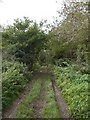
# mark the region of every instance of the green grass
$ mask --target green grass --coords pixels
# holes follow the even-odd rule
[[[36,80],[32,89],[28,95],[27,94],[25,101],[24,99],[23,104],[22,102],[17,112],[16,117],[19,118],[32,118],[34,113],[34,108],[29,105],[34,102],[38,99],[38,98],[40,91],[41,86],[41,82],[42,81],[38,80],[37,81]]]
[[[16,117],[19,118],[33,118],[34,114],[34,108],[30,105],[34,102],[37,101],[37,100],[39,96],[41,85],[42,79],[45,83],[44,82],[45,88],[45,98],[44,98],[46,102],[46,104],[44,104],[44,106],[41,112],[41,118],[60,118],[60,116],[58,108],[55,100],[54,93],[52,87],[51,80],[50,82],[50,77],[48,76],[44,76],[40,78],[38,79],[40,80],[35,81],[33,88],[30,93],[26,96],[26,98],[20,106],[17,112],[17,113]]]
[[[60,118],[60,116],[59,111],[55,100],[54,93],[52,87],[52,85],[50,80],[49,78],[46,82],[46,87],[45,85],[46,89],[46,98],[45,96],[46,103],[42,111],[42,118]]]

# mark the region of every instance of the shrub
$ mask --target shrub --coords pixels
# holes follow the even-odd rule
[[[13,101],[13,100],[17,98],[19,94],[24,88],[26,84],[28,81],[29,80],[31,79],[31,74],[32,73],[28,72],[28,70],[25,64],[14,61],[3,61],[2,68],[3,73],[2,74],[2,103],[3,109],[5,109],[9,107]]]

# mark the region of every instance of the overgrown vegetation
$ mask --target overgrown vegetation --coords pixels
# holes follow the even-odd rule
[[[71,61],[72,61],[78,65],[80,70],[85,73],[90,73],[89,68],[89,47],[90,43],[88,39],[88,7],[88,3],[80,2],[74,2],[71,0],[70,1],[70,2],[68,1],[64,3],[64,9],[63,7],[62,12],[58,11],[60,16],[64,17],[64,19],[60,22],[59,20],[58,24],[56,21],[56,26],[58,27],[54,27],[49,33],[48,38],[49,36],[48,44],[50,52],[50,54],[52,57],[52,62],[54,63],[59,60],[62,59],[63,59],[63,62],[66,58],[67,59]]]
[[[13,100],[15,100],[23,89],[25,88],[26,84],[30,79],[31,81],[31,77],[32,75],[28,70],[27,66],[25,64],[13,61],[5,61],[7,60],[3,61],[2,72],[3,70],[2,76],[3,80],[2,81],[2,87],[3,85],[2,92],[3,90],[2,99],[3,110],[7,108],[12,104]]]
[[[31,77],[34,71],[38,70],[41,67],[46,65],[51,67],[52,65],[56,78],[56,82],[62,93],[68,105],[68,108],[70,112],[71,116],[75,117],[76,118],[87,118],[88,116],[88,85],[90,73],[89,56],[90,58],[89,52],[90,54],[90,42],[88,38],[89,34],[88,23],[89,18],[88,7],[90,3],[86,2],[81,2],[77,0],[73,1],[73,0],[68,1],[70,0],[64,2],[62,9],[62,11],[58,11],[58,16],[53,26],[51,24],[48,33],[46,33],[42,28],[44,23],[42,22],[39,24],[25,17],[21,20],[22,19],[16,19],[13,24],[14,25],[10,25],[5,28],[2,25],[2,52],[3,56],[2,71],[2,98],[3,110],[10,107],[11,103],[17,98],[20,93],[24,88],[29,80],[31,80]],[[47,104],[52,104],[49,106],[45,106],[45,108],[43,112],[43,116],[46,117],[59,117],[58,114],[57,107],[56,109],[55,104],[53,101],[54,97],[53,94],[52,89],[47,88],[46,90],[47,94],[47,100],[48,98]],[[33,111],[29,110],[31,111],[26,110],[26,106],[22,105],[24,106],[19,109],[22,109],[20,113],[19,112],[17,116],[22,115],[22,117],[26,117],[32,116]],[[30,96],[32,94],[38,95],[37,90],[38,89],[39,91],[40,87],[39,85],[36,81],[34,88],[36,93],[31,92],[24,105],[29,104],[28,100],[32,99],[33,100]],[[53,109],[53,115],[49,116],[50,112],[50,110],[52,111]],[[48,86],[51,83],[47,82]],[[1,41],[0,43],[0,50],[1,48]],[[27,111],[25,114],[25,110]]]
[[[88,85],[89,75],[87,74],[83,74],[83,76],[79,70],[78,72],[75,68],[75,65],[70,65],[67,67],[57,67],[56,65],[54,70],[56,77],[56,81],[57,85],[60,89],[69,107],[68,108],[70,113],[72,117],[79,118],[88,118]]]
[[[54,70],[56,78],[56,82],[62,93],[68,105],[68,108],[70,112],[70,115],[75,118],[88,118],[89,113],[88,112],[88,86],[90,74],[90,69],[89,58],[90,48],[89,50],[90,45],[90,41],[88,39],[88,3],[84,2],[79,2],[70,0],[70,1],[65,2],[63,7],[62,11],[58,11],[59,17],[62,16],[64,17],[62,21],[60,22],[58,18],[56,24],[56,26],[50,31],[48,35],[49,39],[48,44],[50,53],[49,53],[52,57],[52,62],[54,65]]]
[[[2,98],[3,110],[9,107],[12,103],[18,96],[23,89],[26,85],[27,82],[31,80],[32,73],[38,69],[39,69],[40,66],[39,61],[40,51],[43,50],[44,45],[44,41],[46,38],[46,37],[45,33],[41,30],[39,25],[34,22],[29,20],[28,18],[24,17],[24,19],[23,20],[19,19],[15,20],[14,24],[11,26],[7,26],[7,28],[3,29],[2,36],[2,49],[3,55],[2,72],[2,83],[3,89]]]

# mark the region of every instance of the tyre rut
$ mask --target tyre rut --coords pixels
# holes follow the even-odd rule
[[[62,96],[62,95],[55,82],[55,78],[54,75],[51,79],[53,89],[55,96],[56,101],[61,115],[61,117],[66,119],[67,118],[71,119],[69,118],[71,118],[68,112],[67,108],[68,108],[66,103]],[[72,118],[72,120],[73,120],[73,119]]]
[[[37,100],[33,103],[34,113],[33,118],[41,118],[41,113],[45,103],[44,96],[45,98],[45,80],[41,79],[41,87],[39,96]]]

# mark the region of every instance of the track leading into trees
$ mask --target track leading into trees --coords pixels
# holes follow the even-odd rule
[[[42,68],[34,75],[33,80],[28,83],[25,89],[16,101],[14,101],[10,109],[3,113],[3,118],[49,118],[50,115],[52,118],[58,117],[59,118],[70,118],[69,114],[67,110],[67,106],[61,94],[59,89],[57,87],[55,83],[55,80],[53,75],[51,74],[49,69],[45,68]],[[54,107],[55,105],[55,109],[53,108],[52,110],[52,106]],[[55,96],[51,96],[52,93]],[[35,96],[36,91],[37,93]],[[49,97],[46,97],[47,96]],[[57,116],[54,116],[55,115]]]

